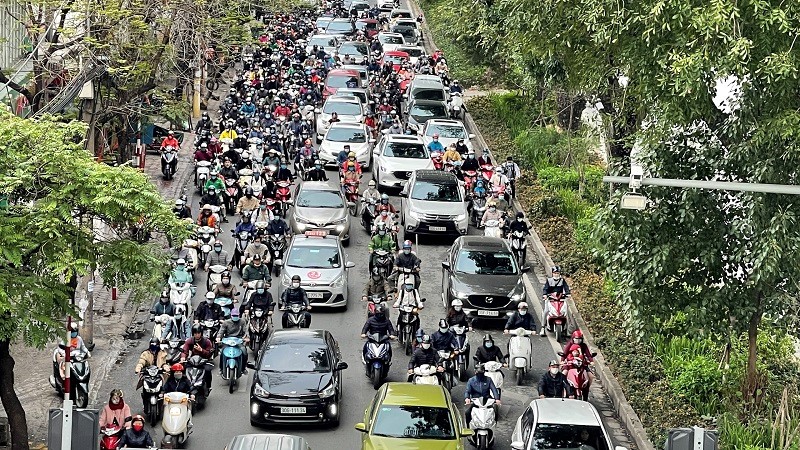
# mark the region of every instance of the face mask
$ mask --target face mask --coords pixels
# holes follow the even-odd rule
[[[286,169],[287,166],[285,164],[281,164],[281,169]]]
[[[469,159],[473,159],[474,157],[474,155],[473,154],[469,154],[468,157]]]
[[[409,255],[411,252],[411,250],[409,249],[404,249],[403,252],[404,254]]]
[[[160,347],[157,345],[155,346],[151,346],[149,347],[150,351],[154,353],[158,351]]]
[[[180,270],[185,270],[185,265],[181,264],[177,266],[177,269]]]
[[[300,283],[298,282],[292,282],[291,284],[293,288],[298,288],[300,287]]]
[[[559,369],[557,367],[553,367],[549,369],[550,374],[555,375],[559,372]]]
[[[143,429],[143,424],[139,422],[136,423],[132,425],[132,429],[137,432],[141,432]]]
[[[484,342],[484,347],[487,348],[491,348],[493,347],[493,343],[491,342],[486,342],[485,344]]]
[[[74,331],[73,330],[70,334],[72,338],[74,338],[78,336],[78,332]]]
[[[453,307],[456,312],[460,312],[462,309],[462,307],[460,306],[455,306]]]
[[[554,274],[553,277],[554,280],[559,280],[561,279],[561,275],[559,274]]]
[[[160,301],[163,304],[167,304],[169,302],[169,298],[161,298]]]
[[[321,170],[322,167],[319,165],[315,165],[315,167],[317,170]]]
[[[182,319],[183,315],[183,313],[176,313],[175,316],[175,318],[179,320]]]
[[[496,209],[496,207],[492,206],[490,207],[489,208],[490,211],[495,211]]]
[[[583,340],[582,338],[576,338],[575,340],[574,338],[574,343],[579,344],[581,344]]]
[[[439,328],[440,332],[444,333],[448,331],[448,328],[444,327],[446,328],[439,327],[441,328]]]
[[[174,376],[176,380],[181,380],[183,377],[183,373],[175,373]]]
[[[381,230],[380,229],[379,234],[382,236],[386,234],[386,231],[385,230]]]
[[[113,397],[111,400],[111,403],[115,405],[119,404],[120,400],[121,399],[117,397]]]
[[[230,284],[230,279],[226,278],[222,280],[223,285],[227,285]]]
[[[232,316],[231,319],[233,323],[234,321],[234,323],[239,321],[240,319],[240,317],[236,316]]]
[[[257,289],[257,293],[259,294],[263,294],[264,293],[264,289]]]
[[[522,316],[526,315],[527,314],[527,310],[518,310],[519,314]]]
[[[430,349],[431,345],[430,343],[423,343],[422,346],[422,348],[426,350],[429,349]]]
[[[484,376],[485,374],[485,370],[483,369],[479,369],[475,371],[477,377],[478,376]]]
[[[222,249],[222,247],[220,246],[215,246],[214,248],[215,252],[220,253]]]

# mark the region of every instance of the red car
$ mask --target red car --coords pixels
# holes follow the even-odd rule
[[[327,98],[328,96],[336,93],[339,88],[357,88],[361,87],[359,74],[356,70],[342,69],[334,69],[329,72],[324,83],[323,97]]]
[[[399,71],[403,64],[409,61],[410,57],[408,53],[399,51],[388,51],[383,54],[381,61],[382,65],[388,64],[392,64],[395,72]]]
[[[375,19],[364,18],[356,21],[355,25],[356,29],[364,32],[367,37],[371,38],[378,34],[379,31],[378,26],[378,21]]]

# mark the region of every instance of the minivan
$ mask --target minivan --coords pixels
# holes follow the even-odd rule
[[[449,102],[449,97],[448,92],[438,76],[432,75],[416,75],[412,80],[407,91],[407,101],[418,100],[431,100]]]

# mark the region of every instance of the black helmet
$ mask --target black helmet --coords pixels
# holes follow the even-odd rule
[[[424,335],[423,336],[421,342],[422,343],[426,343],[430,344],[431,343],[431,339],[430,335],[426,335],[428,334]]]
[[[485,334],[483,338],[483,341],[484,343],[489,342],[494,342],[492,336],[489,334]]]
[[[248,186],[245,190],[245,195],[248,196],[252,196],[254,195],[254,191],[252,187],[250,186]]]
[[[522,211],[518,211],[520,212],[517,212],[516,217],[517,219],[521,219],[524,218],[524,213]]]
[[[256,284],[256,289],[265,289],[265,281],[263,280],[259,280]]]
[[[293,277],[292,275],[291,281],[299,281],[297,282],[301,281],[301,279],[299,275],[294,275]]]
[[[439,323],[438,324],[439,328],[449,328],[449,325],[446,319],[440,319]]]
[[[378,304],[375,309],[375,314],[381,314],[381,315],[385,314],[386,310],[385,306],[382,304]]]
[[[151,347],[158,346],[160,345],[160,341],[158,338],[154,337],[152,337],[149,342],[149,346]]]
[[[194,324],[191,329],[192,334],[194,334],[198,333],[202,334],[203,330],[203,327],[199,324]]]

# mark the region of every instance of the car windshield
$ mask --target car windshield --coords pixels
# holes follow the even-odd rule
[[[315,344],[307,344],[281,343],[276,345],[270,345],[264,349],[259,370],[267,372],[331,372],[331,367],[330,358],[326,347]]]
[[[295,203],[297,207],[320,208],[343,208],[344,206],[341,195],[337,192],[333,191],[317,190],[301,190]]]
[[[443,440],[455,438],[453,426],[449,409],[445,408],[429,407],[382,405],[377,413],[372,430],[372,435],[385,437],[415,439],[438,439]]]
[[[447,112],[445,106],[440,104],[415,104],[411,109],[409,113],[410,115],[423,118],[428,117],[447,117]],[[430,92],[429,90],[424,92]]]
[[[398,64],[398,65],[402,64],[408,60],[406,57],[397,55],[387,55],[385,59],[386,59],[387,62],[391,62],[393,64]]]
[[[362,43],[343,43],[339,48],[339,52],[341,56],[347,54],[352,55],[356,54],[367,55],[368,51],[366,44]]]
[[[366,104],[367,103],[367,99],[366,94],[364,91],[337,91],[337,95],[340,94],[344,94],[348,96],[353,96],[358,98],[361,100],[362,104]]]
[[[325,137],[326,140],[336,142],[361,143],[366,143],[366,136],[363,130],[359,129],[340,127],[334,127],[329,130]]]
[[[443,89],[428,88],[420,88],[413,91],[411,95],[413,99],[420,100],[424,100],[445,101],[445,96]]]
[[[326,28],[326,32],[330,34],[335,32],[348,33],[353,31],[353,25],[348,21],[335,21],[337,22],[331,21]]]
[[[441,138],[458,138],[465,139],[466,135],[465,131],[463,127],[459,126],[436,124],[429,124],[426,131],[426,136],[432,136],[438,133]]]
[[[458,184],[452,181],[448,182],[417,181],[412,190],[410,197],[416,200],[447,202],[460,202],[462,199],[458,188]]]
[[[493,252],[469,250],[462,250],[458,257],[455,269],[457,272],[469,274],[504,275],[511,275],[517,272],[515,260],[509,252]]]
[[[409,56],[418,58],[419,57],[423,55],[423,50],[419,48],[415,48],[411,47],[413,48],[400,48],[397,50],[405,52],[409,54]]]
[[[429,157],[425,148],[422,144],[416,143],[409,143],[389,142],[385,147],[384,152],[384,156],[391,157],[415,159],[425,159]]]
[[[385,44],[403,44],[404,42],[403,38],[399,36],[391,36],[383,35],[381,38],[381,42]]]
[[[332,269],[341,267],[339,253],[337,247],[322,247],[300,246],[294,246],[288,257],[287,266],[291,267],[304,268]]]
[[[340,116],[344,115],[353,116],[361,115],[362,111],[361,107],[358,103],[348,102],[332,102],[328,101],[330,102],[326,102],[323,108],[323,113],[327,114],[331,114],[335,112]]]
[[[317,19],[316,24],[317,28],[326,28],[328,25],[333,19],[333,17],[321,17]]]
[[[335,38],[324,36],[316,36],[318,37],[313,37],[309,40],[308,45],[313,47],[315,45],[319,47],[332,47],[336,46],[336,42]]]
[[[599,426],[574,425],[566,424],[555,424],[539,423],[532,438],[533,442],[531,448],[542,450],[549,449],[580,449],[609,450],[604,434]]]

